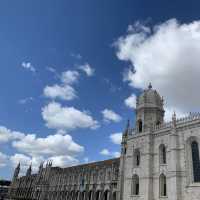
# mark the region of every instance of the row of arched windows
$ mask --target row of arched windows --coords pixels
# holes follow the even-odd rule
[[[193,182],[200,182],[200,163],[199,150],[199,146],[197,141],[195,140],[193,140],[190,144],[191,154],[192,160]],[[166,148],[164,144],[161,144],[159,148],[160,162],[160,164],[165,164],[167,163],[166,154]]]
[[[167,163],[166,154],[166,148],[164,144],[161,144],[159,148],[159,156],[160,164],[165,164]],[[136,167],[140,165],[140,153],[139,149],[135,149],[134,151],[133,158],[133,165]]]
[[[192,171],[193,181],[194,182],[200,182],[200,162],[199,149],[199,145],[197,141],[196,140],[192,140],[191,144],[190,142],[191,155],[188,156],[191,156],[192,160],[191,159],[192,163],[192,169],[189,169]],[[160,164],[165,164],[167,163],[166,152],[166,148],[164,144],[161,144],[159,148]]]
[[[159,178],[159,188],[160,196],[162,197],[166,197],[167,195],[167,187],[166,176],[163,174],[161,174]],[[139,180],[139,176],[135,174],[136,175],[133,175],[132,179],[131,190],[131,194],[137,196],[139,195],[140,187]]]
[[[198,142],[194,140],[190,144],[192,161],[193,173],[193,182],[200,182],[200,164],[199,147]],[[161,174],[159,178],[159,192],[161,197],[163,197],[167,196],[167,185],[166,176],[163,174]],[[136,174],[134,174],[132,178],[131,190],[131,194],[134,195],[139,195],[140,186],[139,181],[139,176]],[[166,152],[166,148],[164,144],[161,144],[159,147],[159,156],[160,164],[166,164],[167,162]],[[140,153],[139,149],[136,149],[134,152],[134,164],[135,166],[139,166],[140,164]]]

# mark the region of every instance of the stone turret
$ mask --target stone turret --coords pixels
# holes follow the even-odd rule
[[[143,132],[147,130],[154,125],[158,125],[163,123],[164,116],[163,99],[156,90],[153,89],[151,83],[150,83],[147,89],[145,89],[143,93],[137,98],[136,109],[136,132]]]

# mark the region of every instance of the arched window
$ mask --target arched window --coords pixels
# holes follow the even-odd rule
[[[161,124],[160,120],[159,122],[158,120],[156,123],[157,126]]]
[[[116,200],[117,198],[116,192],[113,192],[113,198],[111,199]]]
[[[104,193],[103,198],[103,200],[108,200],[109,198],[110,193],[107,189]]]
[[[132,186],[131,184],[132,190],[131,188],[132,195],[139,195],[139,176],[135,174],[134,176],[133,174],[132,182]]]
[[[194,182],[200,182],[200,165],[199,150],[198,143],[195,141],[194,140],[191,144],[192,157],[193,169],[193,174]]]
[[[160,160],[160,164],[166,164],[166,148],[164,144],[161,144],[159,148],[159,154]]]
[[[167,196],[167,191],[166,176],[163,174],[161,174],[159,179],[160,185],[160,195],[161,197],[166,196]]]
[[[95,194],[96,198],[94,199],[99,200],[100,192],[101,191],[96,191],[96,196]]]
[[[124,154],[126,154],[127,150],[126,146],[124,149]]]
[[[134,166],[139,166],[140,164],[140,153],[139,149],[136,149],[134,152]]]
[[[138,131],[140,134],[143,130],[143,125],[142,120],[138,120]]]
[[[79,191],[77,191],[76,194],[75,200],[78,200],[79,195]]]

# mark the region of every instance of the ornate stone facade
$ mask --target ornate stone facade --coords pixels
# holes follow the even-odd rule
[[[120,158],[66,168],[52,167],[52,163],[47,163],[46,167],[40,166],[38,174],[31,175],[31,166],[27,171],[26,176],[18,178],[20,166],[16,168],[13,179],[10,192],[10,199],[43,200],[159,200],[163,199],[168,200],[200,200],[200,161],[199,157],[200,151],[199,147],[200,143],[200,114],[190,114],[187,118],[177,119],[174,112],[171,123],[164,123],[164,117],[163,100],[156,90],[152,89],[151,84],[137,99],[135,129],[129,127],[129,122],[122,136],[121,153]]]
[[[198,113],[189,115],[188,117],[180,119],[176,119],[176,113],[173,114],[171,122],[165,123],[163,119],[164,115],[163,100],[157,92],[150,85],[137,100],[136,113],[137,113],[135,130],[128,128],[124,135],[123,134],[120,174],[121,174],[119,183],[120,187],[120,200],[159,200],[163,199],[168,200],[200,200],[200,161],[199,157],[200,151],[199,147],[200,143],[200,114]]]
[[[53,167],[51,162],[47,163],[46,167],[40,166],[38,174],[31,175],[30,172],[31,167],[27,172],[27,175],[19,178],[17,178],[19,165],[16,172],[12,182],[10,193],[10,199],[39,200],[80,200],[93,199],[116,200],[117,193],[117,187],[119,168],[119,158],[103,161],[87,164],[66,168]]]

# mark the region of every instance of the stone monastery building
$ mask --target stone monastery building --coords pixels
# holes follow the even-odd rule
[[[26,176],[18,177],[20,169],[20,164],[15,170],[11,187],[9,192],[10,200],[200,200],[200,159],[199,157],[200,151],[199,147],[200,143],[200,114],[190,114],[187,118],[177,119],[174,112],[171,123],[164,123],[164,115],[163,100],[158,93],[151,85],[137,98],[135,129],[131,128],[128,124],[123,134],[120,158],[81,165],[67,168],[53,167],[51,162],[48,162],[45,167],[41,164],[37,174],[31,174],[31,166],[27,171]]]

